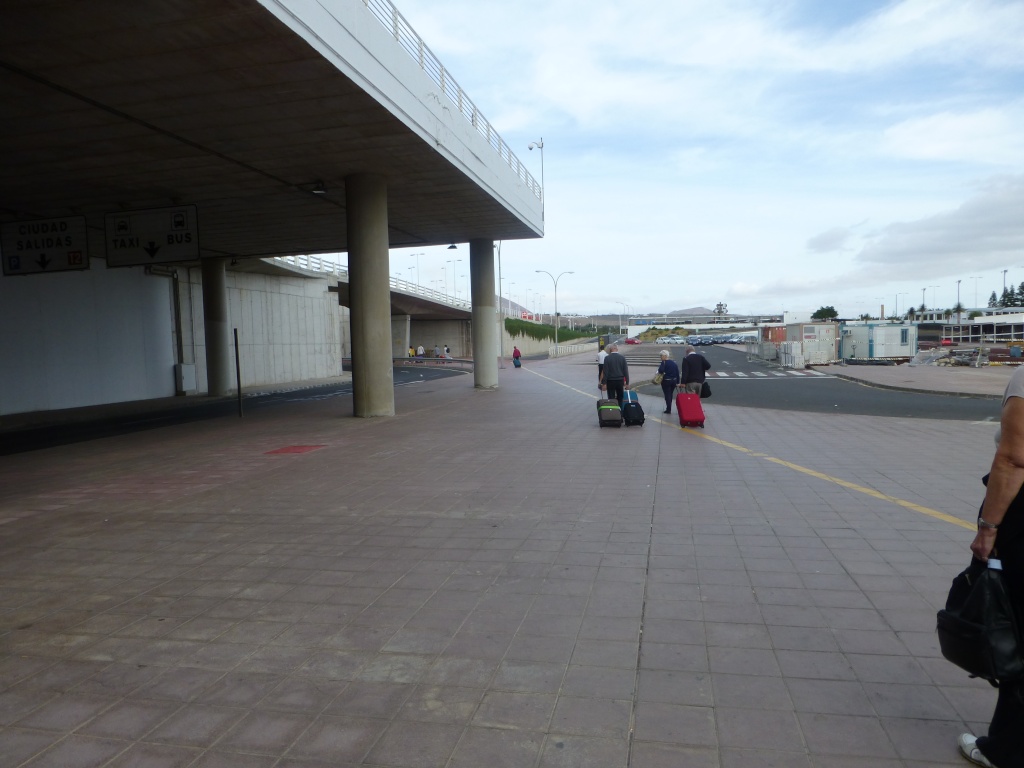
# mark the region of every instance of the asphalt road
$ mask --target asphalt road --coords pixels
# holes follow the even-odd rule
[[[748,362],[744,352],[724,347],[712,346],[697,348],[713,366],[707,377],[713,392],[711,403],[725,405],[820,413],[834,413],[904,418],[921,418],[975,421],[998,421],[1000,404],[998,399],[905,392],[878,388],[812,371],[782,371],[757,362]],[[660,387],[649,386],[639,389],[645,394],[660,395]],[[677,360],[681,358],[682,347],[669,348]],[[643,345],[643,353],[657,352],[653,345]],[[630,355],[640,354],[639,347],[628,351]]]

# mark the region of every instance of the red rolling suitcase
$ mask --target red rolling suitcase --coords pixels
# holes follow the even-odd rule
[[[679,418],[681,427],[697,427],[704,428],[705,417],[699,395],[679,392],[676,397],[676,408]]]

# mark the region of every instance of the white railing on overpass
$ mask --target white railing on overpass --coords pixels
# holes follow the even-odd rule
[[[416,61],[423,72],[434,82],[457,109],[484,138],[487,142],[509,166],[538,200],[543,200],[543,189],[529,172],[442,64],[401,14],[390,0],[363,0],[364,5],[371,11],[407,53]]]
[[[557,347],[553,346],[549,347],[548,353],[549,357],[561,357],[589,352],[598,352],[598,342],[591,342],[582,344],[559,344]]]
[[[434,302],[461,309],[472,310],[471,302],[397,278],[391,276],[390,281],[391,288],[410,295],[419,296]],[[349,273],[347,267],[315,255],[293,255],[289,256],[274,257],[275,260],[287,263],[303,269],[315,272],[329,273],[342,278],[347,282]]]

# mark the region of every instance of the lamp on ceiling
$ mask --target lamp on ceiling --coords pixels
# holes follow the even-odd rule
[[[450,250],[457,250],[457,248],[456,244],[453,243],[449,245],[447,249]]]
[[[325,195],[327,191],[323,181],[318,180],[315,184],[311,190],[313,194],[318,195]]]

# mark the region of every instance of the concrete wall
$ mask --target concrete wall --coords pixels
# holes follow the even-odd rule
[[[91,270],[0,278],[0,377],[0,414],[26,413],[175,395],[172,283],[169,277],[146,275],[142,267],[106,269],[103,260],[93,257]]]
[[[501,337],[501,353],[503,357],[511,359],[512,351],[514,345],[518,347],[522,354],[528,356],[532,355],[547,354],[549,349],[553,344],[553,340],[549,339],[537,340],[530,337],[518,335],[516,336],[510,336],[502,322]]]
[[[469,320],[440,320],[436,321],[412,320],[410,330],[410,344],[414,348],[422,345],[426,351],[432,352],[435,345],[443,349],[446,344],[450,347],[452,356],[456,358],[472,358],[471,325]]]
[[[328,292],[331,278],[285,277],[235,272],[228,270],[227,277],[230,328],[238,328],[242,387],[285,383],[336,376],[341,373],[345,316],[334,294]],[[181,288],[184,363],[195,362],[197,387],[200,392],[206,391],[206,371],[201,279],[199,268],[184,271]]]

